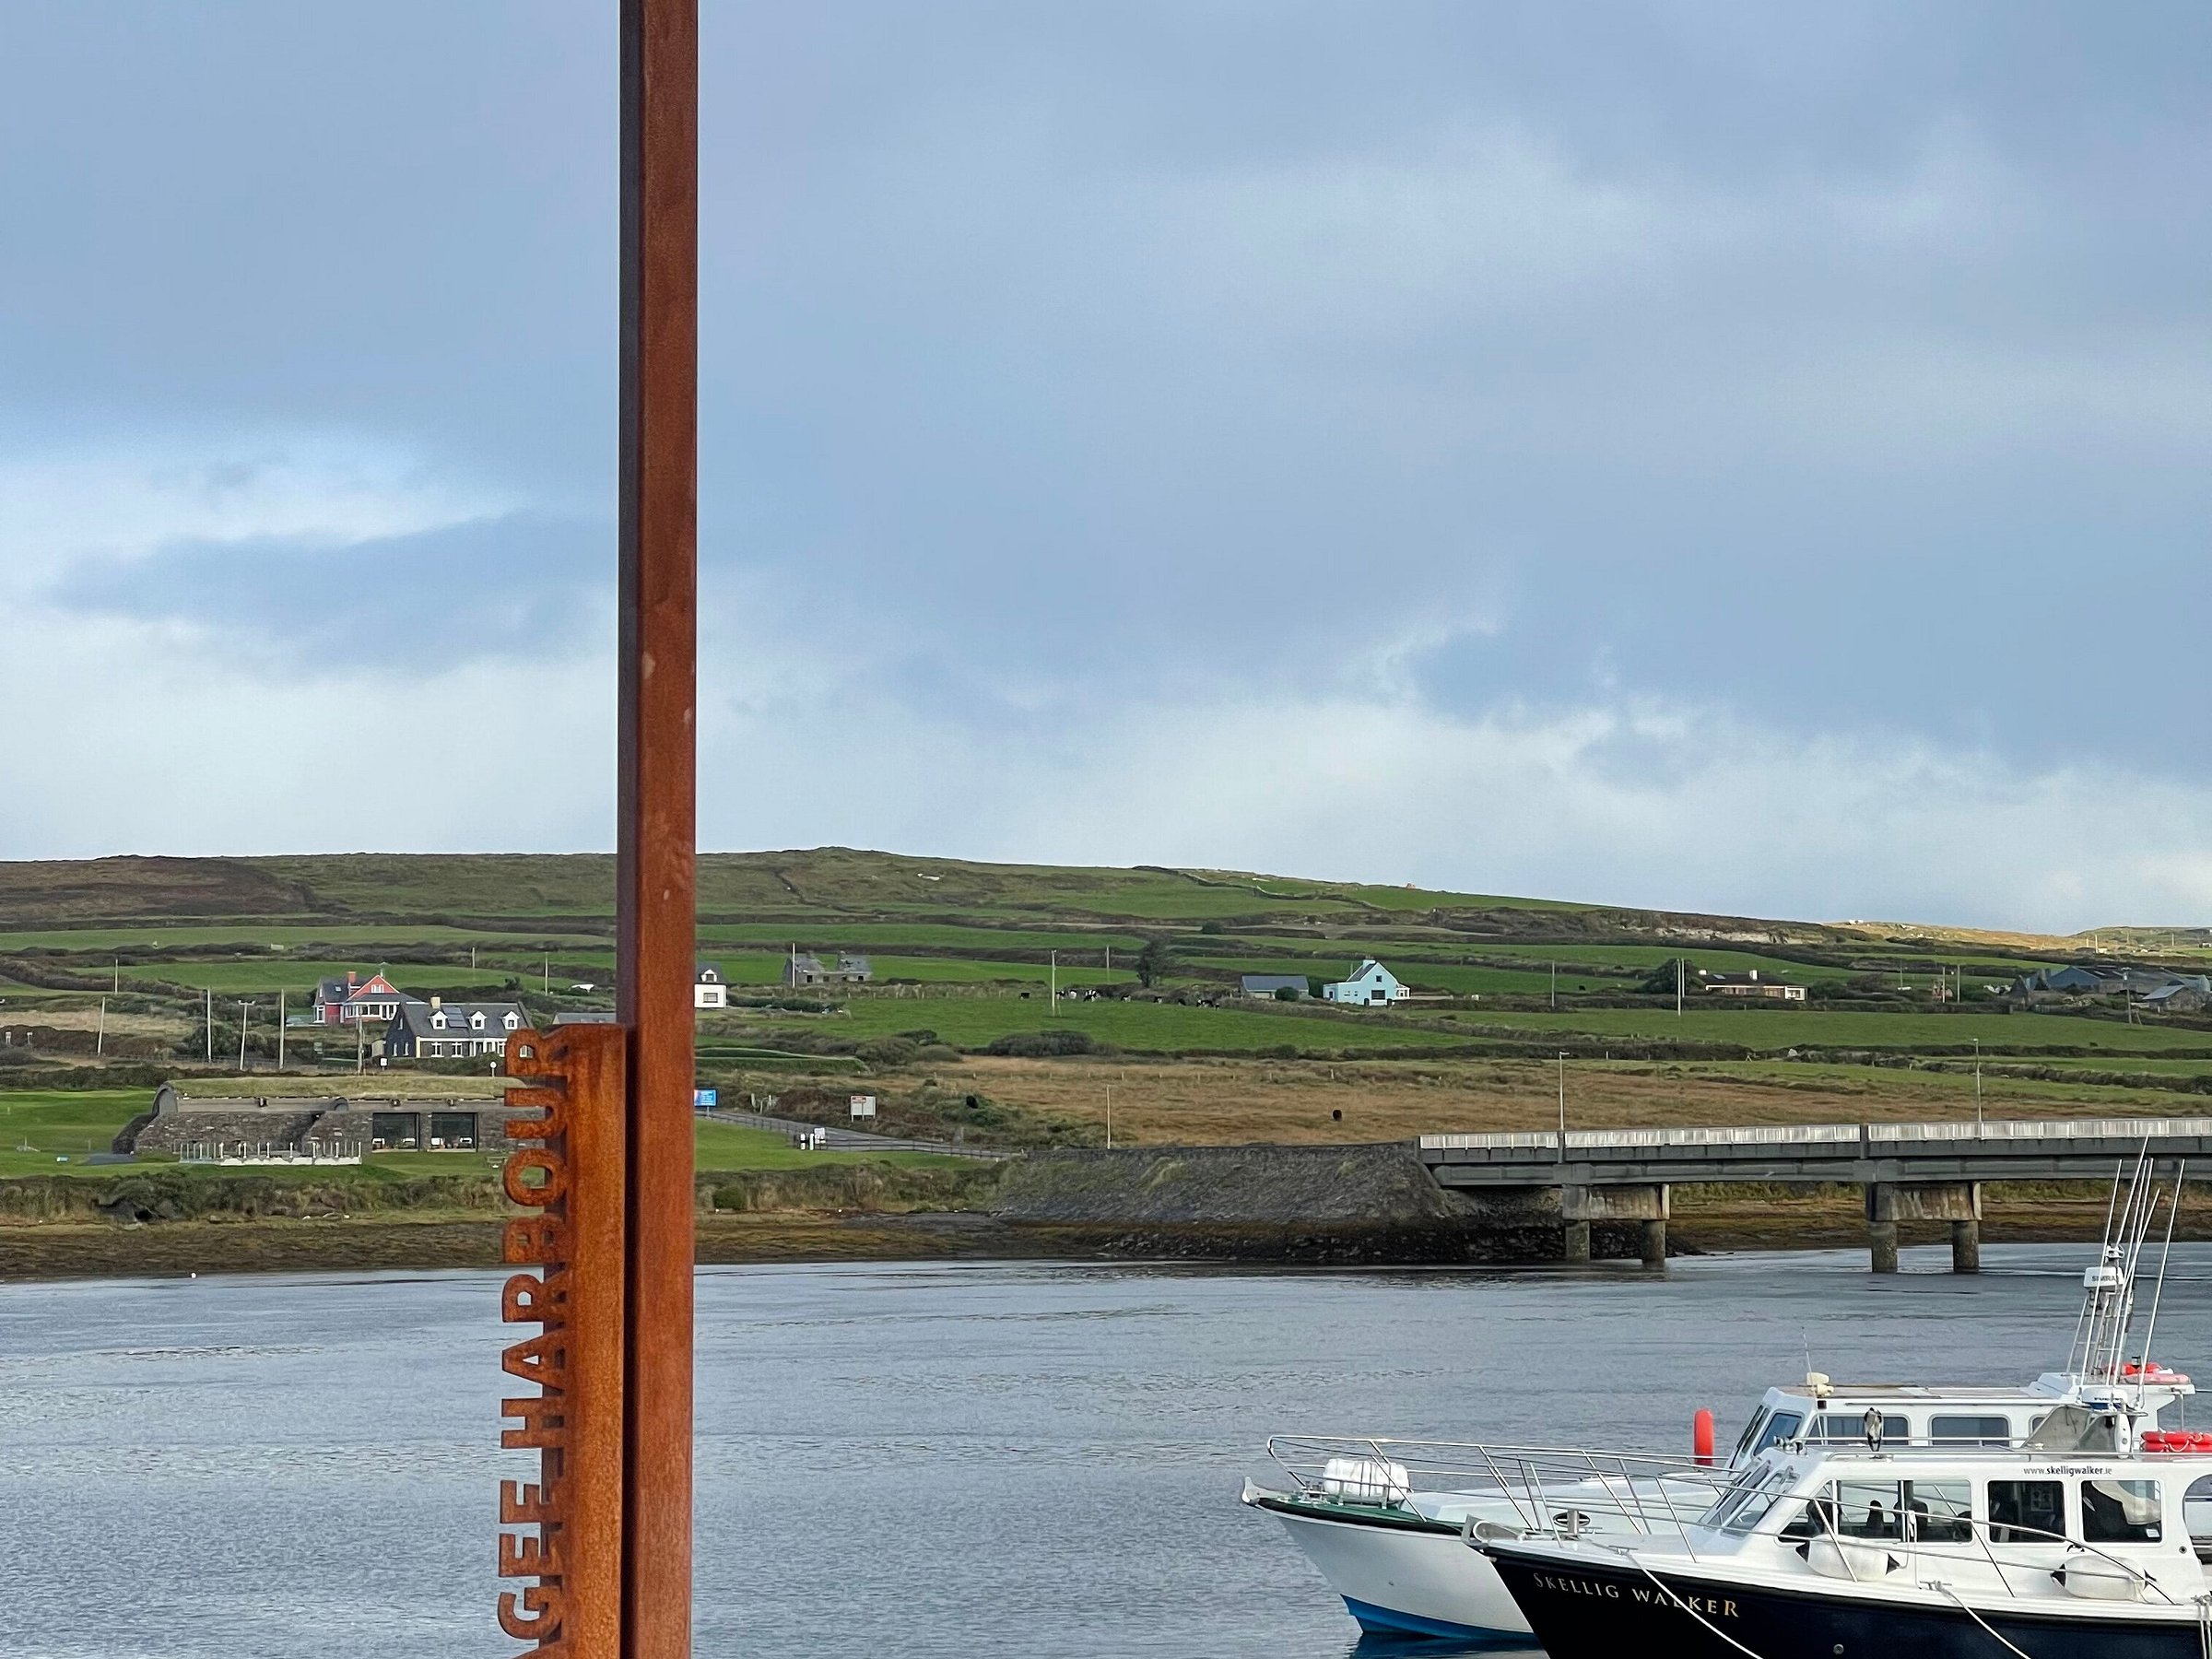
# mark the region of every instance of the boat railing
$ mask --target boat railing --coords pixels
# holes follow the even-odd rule
[[[1596,1511],[1627,1522],[1640,1534],[1679,1525],[1681,1509],[1662,1482],[1682,1482],[1697,1510],[1702,1511],[1727,1471],[1686,1458],[1596,1449],[1400,1440],[1384,1437],[1277,1435],[1267,1441],[1267,1452],[1307,1498],[1323,1500],[1345,1499],[1347,1476],[1355,1490],[1375,1492],[1376,1500],[1403,1506],[1418,1494],[1467,1494],[1504,1500],[1523,1528],[1540,1531],[1558,1512],[1586,1515]]]

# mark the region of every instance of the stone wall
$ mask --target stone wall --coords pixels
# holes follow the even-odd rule
[[[223,1142],[290,1147],[300,1146],[323,1112],[318,1109],[248,1107],[206,1111],[185,1109],[159,1114],[140,1127],[125,1151],[180,1153],[194,1144]]]

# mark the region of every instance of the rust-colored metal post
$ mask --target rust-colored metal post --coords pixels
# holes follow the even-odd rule
[[[623,1659],[689,1659],[692,1587],[693,1128],[696,856],[695,781],[698,0],[623,0],[621,10],[621,227],[618,989],[620,1022],[629,1034],[629,1260],[626,1355]]]
[[[503,1581],[526,1581],[501,1593],[497,1614],[503,1631],[566,1659],[620,1659],[622,1626],[624,1306],[627,1281],[626,1039],[617,1028],[583,1025],[553,1032],[516,1031],[507,1042],[508,1104],[539,1113],[509,1122],[513,1150],[502,1177],[508,1195],[523,1211],[502,1230],[502,1257],[512,1269],[500,1293],[502,1322],[539,1328],[505,1347],[501,1369],[539,1392],[502,1399],[501,1445],[538,1452],[538,1480],[500,1484],[497,1571]]]

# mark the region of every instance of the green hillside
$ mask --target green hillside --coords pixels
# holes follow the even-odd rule
[[[1211,870],[1017,866],[823,848],[701,857],[700,953],[729,983],[733,1006],[699,1018],[701,1082],[831,1112],[864,1080],[907,1128],[1020,1141],[1094,1137],[1103,1094],[1065,1085],[1102,1065],[1210,1066],[1177,1082],[1190,1101],[1168,1111],[1164,1072],[1125,1082],[1124,1110],[1157,1107],[1162,1133],[1265,1135],[1272,1122],[1302,1137],[1346,1133],[1342,1089],[1369,1134],[1396,1124],[1516,1122],[1547,1110],[1557,1056],[1612,1066],[1603,1110],[1620,1115],[1786,1112],[1953,1110],[1959,1067],[1979,1058],[2015,1080],[2020,1105],[2187,1110],[2212,1087],[2212,1013],[2156,1014],[2124,998],[2020,999],[2011,982],[2040,965],[2114,959],[2085,941],[1662,912],[1596,904]],[[347,1078],[374,1063],[350,1034],[300,1025],[318,979],[382,970],[408,995],[520,1000],[534,1021],[612,1006],[614,863],[605,855],[339,855],[0,864],[0,1101],[35,1087],[44,1118],[88,1140],[154,1077],[237,1065],[276,1064],[277,1000],[294,1022],[281,1044],[286,1068]],[[1348,1009],[1241,995],[1245,973],[1333,981],[1368,955],[1384,961],[1416,994],[1386,1007]],[[865,984],[792,988],[782,983],[791,952],[865,954],[874,971]],[[2139,961],[2194,971],[2206,951],[2200,935],[2131,935]],[[1724,998],[1707,977],[1754,973],[1802,999]],[[98,1112],[76,1124],[53,1093],[105,1088]],[[1852,1065],[1883,1070],[1875,1096],[1849,1082]]]

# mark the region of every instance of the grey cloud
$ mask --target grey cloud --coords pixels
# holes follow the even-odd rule
[[[2201,719],[2167,688],[2194,659],[2212,479],[2212,217],[2199,183],[2212,159],[2212,18],[2197,4],[1714,5],[1140,0],[1102,7],[859,0],[831,8],[735,2],[704,10],[701,552],[706,582],[772,587],[792,638],[817,654],[863,641],[871,679],[907,709],[1013,735],[1101,700],[1312,693],[1380,661],[1447,715],[1655,698],[1796,735],[1901,734],[2029,766],[2111,761],[2172,775],[2212,759]],[[26,232],[0,241],[0,431],[219,422],[371,431],[580,525],[609,515],[614,372],[612,25],[597,0],[160,9],[87,1],[10,7],[0,61],[0,204]],[[299,547],[177,548],[143,569],[79,572],[70,600],[373,660],[418,650],[258,590],[252,571],[312,565]],[[560,635],[561,601],[487,612],[435,648],[524,652]]]
[[[273,675],[316,675],[368,667],[416,670],[562,653],[603,632],[613,583],[615,535],[609,525],[516,514],[359,542],[283,537],[171,543],[141,559],[88,560],[75,566],[45,597],[72,613],[181,625],[232,641],[229,656],[257,661]]]

